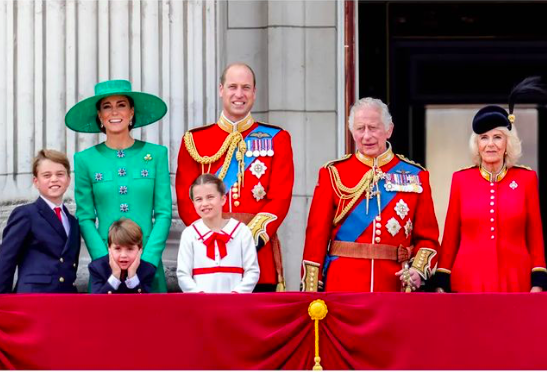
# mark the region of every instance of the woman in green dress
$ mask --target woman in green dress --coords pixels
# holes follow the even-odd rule
[[[92,260],[108,255],[107,244],[108,229],[113,222],[123,217],[131,219],[139,225],[143,232],[143,244],[144,248],[141,259],[153,264],[157,269],[152,288],[153,292],[166,292],[166,284],[162,261],[162,257],[171,224],[172,206],[167,147],[132,139],[131,129],[154,123],[162,118],[167,111],[167,106],[160,98],[150,94],[132,91],[131,82],[124,80],[111,80],[99,83],[95,87],[95,95],[79,102],[70,109],[65,118],[66,125],[74,131],[88,133],[106,133],[106,141],[75,154],[74,159],[76,214],[80,224],[82,234]]]

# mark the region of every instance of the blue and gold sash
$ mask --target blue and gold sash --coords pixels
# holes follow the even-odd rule
[[[369,206],[368,215],[366,212],[366,198],[363,198],[355,208],[351,212],[343,222],[335,237],[335,240],[353,242],[355,242],[374,221],[375,217],[379,215],[378,207],[378,203],[369,200]],[[384,187],[385,182],[384,178],[377,183],[381,193],[381,203],[380,207],[382,211],[393,199],[396,196],[397,192],[392,192],[386,191]],[[398,171],[413,175],[417,175],[421,170],[421,169],[403,161],[401,161],[388,171],[390,174]]]
[[[223,181],[225,186],[228,193],[230,189],[237,181],[238,170],[239,166],[237,161],[236,156],[233,156],[226,174]],[[262,138],[265,136],[263,134],[269,135],[269,138],[273,139],[282,129],[262,125],[260,124],[246,136],[244,140],[247,141],[247,139],[251,137],[256,137]],[[244,156],[245,169],[247,169],[257,157],[255,156]],[[222,168],[222,167],[217,170],[216,175],[218,177]]]

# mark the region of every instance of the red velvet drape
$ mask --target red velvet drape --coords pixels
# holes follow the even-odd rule
[[[90,295],[0,295],[0,367],[23,369],[309,369],[313,366],[314,346],[313,323],[307,312],[309,303],[316,298],[324,299],[328,307],[328,315],[320,323],[320,345],[321,365],[328,369],[547,369],[544,336],[547,332],[547,294],[414,294],[392,293],[361,294],[343,293],[286,293],[282,294],[216,295],[208,294]]]

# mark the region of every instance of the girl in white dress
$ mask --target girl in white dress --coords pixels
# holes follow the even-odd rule
[[[177,270],[178,283],[183,292],[231,293],[251,293],[258,281],[260,272],[257,257],[256,247],[250,229],[244,224],[232,218],[224,219],[222,215],[222,208],[226,201],[226,195],[224,183],[214,175],[206,173],[198,177],[190,188],[190,197],[198,214],[201,218],[185,229],[182,233],[178,255]]]

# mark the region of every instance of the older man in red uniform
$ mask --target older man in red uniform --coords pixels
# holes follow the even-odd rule
[[[214,173],[225,182],[227,193],[227,202],[224,207],[224,212],[228,215],[247,223],[253,234],[258,251],[258,259],[261,271],[259,281],[255,291],[283,290],[284,284],[281,251],[276,232],[287,214],[291,201],[294,178],[294,170],[291,140],[288,132],[279,127],[255,121],[251,114],[256,92],[254,71],[247,65],[240,62],[227,66],[222,75],[218,93],[222,99],[223,110],[217,123],[190,130],[185,134],[179,153],[176,180],[176,188],[179,214],[183,222],[188,226],[199,218],[189,197],[189,189],[194,180],[203,173]]]
[[[393,124],[387,106],[380,100],[364,97],[352,107],[349,120],[349,127],[356,144],[357,152],[326,164],[320,171],[309,214],[302,268],[302,285],[304,291],[316,291],[324,286],[325,291],[357,291],[374,292],[383,291],[416,290],[433,274],[436,265],[438,246],[438,227],[434,211],[428,173],[424,168],[400,155],[394,154],[388,141],[393,131]]]

